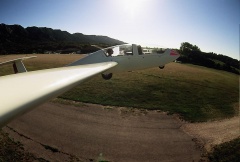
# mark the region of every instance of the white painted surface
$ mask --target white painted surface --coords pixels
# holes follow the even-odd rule
[[[84,80],[96,74],[103,72],[108,69],[117,65],[117,62],[104,62],[106,63],[101,63],[85,65],[67,67],[36,71],[18,74],[16,74],[0,77],[0,128],[9,122],[9,121],[26,112],[46,101],[59,95],[67,91],[77,85]]]
[[[38,56],[31,56],[27,57],[24,57],[11,60],[9,60],[5,62],[0,62],[0,67],[2,65],[11,64],[17,61],[25,60],[28,59],[35,58]]]
[[[180,55],[175,51],[170,49],[166,49],[164,53],[160,54],[155,53],[147,54],[139,54],[138,50],[138,46],[134,44],[132,44],[132,48],[131,54],[128,54],[122,55],[121,52],[114,54],[111,56],[107,56],[106,52],[108,48],[112,48],[114,52],[118,51],[115,49],[121,50],[118,49],[122,47],[120,46],[127,46],[125,45],[121,45],[105,48],[107,49],[100,50],[90,54],[85,57],[70,64],[67,66],[73,66],[89,64],[95,63],[106,62],[110,61],[119,63],[118,64],[118,65],[106,71],[105,73],[113,73],[124,72],[128,71],[139,70],[156,67],[160,66],[164,66],[169,63],[172,62],[177,59]]]

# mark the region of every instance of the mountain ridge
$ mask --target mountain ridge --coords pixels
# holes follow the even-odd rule
[[[82,33],[76,33],[70,34],[69,32],[58,29],[54,29],[45,27],[38,27],[34,26],[25,28],[20,25],[12,25],[0,24],[0,54],[23,53],[43,53],[48,50],[52,51],[61,50],[63,51],[68,49],[81,50],[86,46],[93,44],[101,44],[107,46],[116,45],[126,43],[124,42],[107,36],[99,35],[85,35]]]

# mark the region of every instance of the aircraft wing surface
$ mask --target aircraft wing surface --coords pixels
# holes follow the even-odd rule
[[[2,66],[8,64],[13,64],[13,68],[15,73],[20,73],[27,72],[27,71],[22,61],[23,60],[34,58],[38,57],[36,56],[31,56],[29,57],[24,57],[11,60],[4,62],[0,62],[0,66]]]
[[[115,62],[105,62],[103,63],[91,64],[59,68],[43,70],[36,71],[11,75],[0,77],[0,128],[7,124],[11,120],[22,114],[43,103],[69,90],[83,81],[99,73],[103,72],[112,67],[116,66],[118,64]]]
[[[28,57],[24,57],[11,60],[6,61],[4,62],[0,62],[0,66],[3,65],[9,64],[13,63],[17,61],[20,61],[33,58],[36,58],[38,56],[30,56]]]

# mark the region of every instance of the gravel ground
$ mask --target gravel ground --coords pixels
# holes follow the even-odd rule
[[[201,159],[202,151],[196,144],[193,137],[185,132],[181,129],[184,123],[179,120],[176,116],[172,116],[162,112],[141,110],[120,107],[108,107],[90,104],[84,104],[79,107],[63,104],[49,102],[9,123],[3,130],[8,133],[10,137],[22,143],[25,150],[33,154],[38,158],[53,161],[105,161],[139,161],[176,161],[180,162],[191,161],[198,161]]]
[[[209,122],[199,123],[187,123],[183,125],[182,125],[181,129],[183,130],[197,140],[201,144],[202,144],[207,151],[211,151],[213,147],[214,146],[234,139],[238,137],[240,137],[240,118],[239,116],[229,119],[225,119],[225,120]]]

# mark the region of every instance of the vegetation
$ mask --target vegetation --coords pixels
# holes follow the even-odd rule
[[[166,111],[170,113],[178,113],[186,120],[194,122],[221,119],[231,117],[238,114],[239,108],[239,75],[227,72],[189,64],[170,63],[162,70],[155,68],[139,71],[114,74],[112,79],[107,81],[102,79],[100,75],[94,77],[88,81],[83,83],[59,97],[66,99],[78,101],[95,103],[107,105],[124,106],[129,107],[142,108],[150,110],[157,110]],[[38,55],[37,59],[32,59],[24,61],[26,66],[29,71],[63,66],[81,57],[81,55]],[[22,144],[15,142],[2,132],[0,134],[0,143],[1,149],[0,154],[0,161],[18,161],[23,158],[29,159],[33,156],[23,152]],[[239,138],[232,143],[222,146],[217,146],[214,152],[209,155],[210,161],[218,161],[218,159],[222,159],[226,156],[228,161],[234,161],[239,155]],[[10,66],[3,66],[0,70],[0,75],[7,74],[13,70]],[[1,59],[9,60],[15,56],[1,56]],[[53,101],[58,102],[57,99]],[[43,161],[44,159],[39,159]]]
[[[90,53],[99,49],[90,45],[97,45],[101,47],[105,47],[119,44],[123,44],[124,42],[105,36],[85,35],[81,33],[77,33],[71,34],[65,31],[50,29],[52,28],[40,27],[30,27],[24,28],[19,25],[12,25],[0,24],[0,54],[4,55],[13,53],[16,54],[24,53],[26,54],[39,53],[43,53],[47,54],[52,53],[60,53],[64,54],[69,53]],[[220,54],[202,52],[198,46],[191,44],[187,42],[182,42],[179,52],[181,53],[181,57],[177,60],[183,63],[189,63],[193,64],[230,72],[237,74],[239,74],[240,61],[231,58]],[[153,49],[158,53],[163,53],[162,48],[158,49]]]
[[[157,68],[128,73],[115,74],[112,80],[107,81],[102,79],[100,75],[97,76],[66,93],[59,97],[70,100],[108,105],[142,108],[150,110],[159,110],[169,112],[170,114],[177,113],[184,119],[193,122],[197,122],[227,118],[231,117],[237,114],[239,110],[239,75],[234,75],[240,73],[239,68],[240,62],[227,56],[202,52],[200,48],[187,42],[182,43],[179,51],[182,56],[177,60],[183,63],[190,63],[196,65],[170,63],[165,69],[161,71]],[[97,44],[100,46],[105,47],[109,45],[122,44],[123,42],[104,36],[87,36],[80,33],[71,34],[67,32],[48,28],[29,27],[25,29],[19,25],[10,25],[0,24],[0,54],[19,53],[68,53],[80,51],[82,53],[88,53],[98,50],[90,44]],[[37,158],[31,154],[25,153],[23,147],[19,142],[15,142],[0,130],[0,161],[33,161]],[[209,161],[239,161],[240,153],[240,138],[232,141],[215,147],[213,152],[209,156]],[[53,56],[47,55],[43,57],[40,55],[38,56],[46,59],[28,60],[26,66],[29,71],[63,66],[73,61],[78,57],[68,55],[66,56]],[[6,67],[0,68],[0,76],[10,72],[12,68]],[[55,149],[46,146],[45,149]],[[44,159],[36,159],[41,161],[45,161]],[[206,67],[194,66],[199,65]]]
[[[101,104],[106,105],[124,106],[129,107],[142,108],[150,110],[160,110],[168,112],[171,114],[174,113],[180,114],[185,120],[196,122],[221,119],[231,117],[237,114],[239,106],[239,76],[235,74],[194,65],[186,64],[170,63],[162,70],[155,68],[139,71],[114,74],[112,79],[107,81],[102,79],[101,75],[98,75],[60,96],[60,98],[77,101]],[[75,60],[79,59],[80,55],[38,55],[38,58],[25,61],[28,71],[41,69],[58,67],[63,66]],[[4,66],[0,71],[6,73],[12,70],[10,66]]]
[[[239,162],[240,158],[240,138],[238,138],[229,142],[224,143],[214,147],[214,151],[210,153],[208,157],[211,162]]]
[[[197,122],[227,118],[236,115],[239,102],[238,101],[238,76],[227,72],[219,71],[197,66],[171,63],[164,70],[160,71],[160,69],[156,68],[135,72],[115,74],[111,80],[107,81],[102,79],[101,76],[97,76],[64,94],[59,97],[71,100],[101,104],[106,105],[124,106],[129,107],[142,108],[150,110],[160,110],[168,112],[171,114],[174,113],[180,114],[184,119],[193,122]]]
[[[211,53],[202,52],[199,47],[198,47],[187,42],[183,42],[181,45],[179,52],[181,53],[181,57],[177,60],[185,63],[189,63],[197,65],[199,65],[207,67],[230,72],[237,74],[240,74],[239,67],[240,69],[240,61],[237,60],[223,55],[218,55],[214,53],[210,52]]]
[[[88,53],[93,52],[97,50],[97,48],[91,46],[91,44],[97,44],[101,46],[106,46],[120,44],[125,43],[123,42],[106,36],[86,35],[81,33],[77,33],[71,34],[65,31],[58,30],[54,30],[50,28],[42,27],[30,27],[24,28],[19,25],[12,25],[0,24],[0,54],[16,54],[23,53],[27,54],[36,53],[70,53],[74,52],[79,53]]]
[[[194,65],[186,64],[170,63],[162,70],[155,68],[139,71],[114,74],[112,79],[107,81],[102,79],[101,75],[98,75],[60,96],[60,98],[77,101],[101,104],[106,105],[122,106],[140,108],[151,110],[160,110],[168,112],[171,114],[176,113],[181,115],[184,119],[192,122],[196,122],[221,119],[232,117],[238,113],[239,103],[239,76],[228,72],[216,70]],[[29,71],[41,69],[58,67],[63,66],[75,60],[79,59],[80,55],[38,55],[38,58],[25,61],[26,66]],[[0,69],[0,74],[4,73],[6,74],[13,70],[10,66],[5,66]]]
[[[22,144],[19,142],[15,142],[13,139],[9,138],[8,134],[7,134],[0,130],[0,161],[3,162],[12,161],[10,162],[28,161],[40,161],[45,162],[46,160],[41,158],[37,158],[32,154],[25,151]]]

